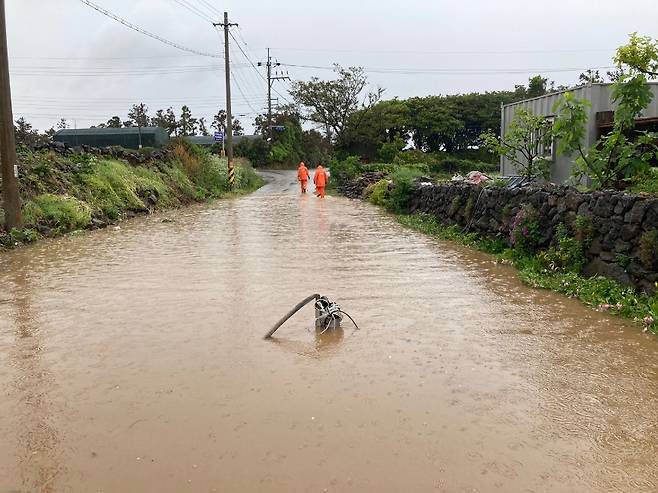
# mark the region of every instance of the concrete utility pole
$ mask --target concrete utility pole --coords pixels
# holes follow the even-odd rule
[[[22,222],[21,213],[21,206],[18,185],[18,173],[15,138],[13,120],[8,58],[8,51],[6,29],[5,0],[0,0],[0,151],[3,205],[5,218],[5,227],[7,231],[21,226]]]
[[[233,188],[235,181],[235,172],[233,164],[233,133],[231,101],[230,59],[229,56],[229,29],[233,26],[238,26],[238,23],[229,23],[228,13],[224,12],[224,23],[212,23],[215,27],[220,26],[224,28],[225,60],[226,92],[226,111],[227,115],[226,132],[224,139],[226,142],[226,154],[228,162],[228,173],[229,185]]]
[[[266,64],[267,72],[268,94],[268,133],[270,142],[272,142],[273,136],[272,106],[272,86],[274,81],[279,80],[290,80],[290,77],[286,76],[278,76],[272,77],[272,66],[277,67],[281,65],[279,62],[272,63],[270,52],[270,47],[267,50],[267,60]],[[263,62],[258,62],[258,66],[263,66]]]

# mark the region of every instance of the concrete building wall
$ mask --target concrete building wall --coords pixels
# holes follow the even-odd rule
[[[596,119],[596,113],[614,110],[616,106],[611,102],[612,84],[592,84],[575,88],[569,90],[579,99],[584,99],[590,101],[589,116],[585,139],[583,143],[583,147],[589,147],[595,143],[598,138],[598,131]],[[528,109],[535,114],[550,118],[555,116],[553,109],[555,105],[563,96],[566,91],[560,91],[535,98],[503,106],[501,113],[501,123],[502,135],[505,135],[517,111],[522,108]],[[574,156],[557,155],[557,143],[555,143],[553,149],[550,181],[557,183],[564,183],[571,179]],[[658,117],[658,83],[652,83],[651,87],[654,97],[651,103],[644,113],[642,117]],[[501,158],[501,175],[507,176],[518,174],[514,164],[505,158]]]

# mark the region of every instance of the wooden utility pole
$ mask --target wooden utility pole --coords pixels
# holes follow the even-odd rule
[[[270,48],[267,49],[267,60],[266,64],[267,72],[268,96],[268,135],[271,144],[273,141],[273,129],[272,106],[272,88],[274,81],[279,80],[290,80],[290,77],[286,76],[278,76],[272,77],[272,66],[277,67],[281,65],[279,62],[272,63],[270,52]],[[260,61],[257,66],[261,66],[263,65]]]
[[[5,0],[0,0],[0,151],[3,205],[5,220],[5,227],[7,231],[20,227],[22,222],[20,201],[18,185],[18,173],[15,138],[13,120],[7,46]]]
[[[226,92],[226,114],[227,118],[226,127],[226,131],[224,137],[226,144],[226,153],[228,164],[228,175],[229,185],[233,188],[235,181],[235,172],[233,162],[233,129],[232,120],[231,97],[230,61],[229,44],[229,31],[230,27],[239,25],[235,23],[229,23],[228,13],[224,12],[224,23],[214,23],[213,26],[220,26],[224,28],[225,62]]]

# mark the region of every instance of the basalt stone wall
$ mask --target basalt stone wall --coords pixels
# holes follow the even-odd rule
[[[126,149],[119,147],[104,147],[100,148],[84,145],[72,147],[66,143],[58,142],[49,142],[31,147],[34,151],[47,150],[63,155],[84,154],[90,154],[100,156],[106,156],[127,161],[131,164],[135,165],[147,163],[151,161],[162,161],[170,157],[173,153],[168,149],[158,149],[140,152]]]
[[[594,232],[588,254],[588,264],[583,271],[585,275],[603,275],[648,292],[654,292],[658,274],[658,262],[656,246],[650,242],[658,228],[658,198],[641,196],[611,191],[583,193],[568,187],[486,188],[463,184],[417,184],[410,202],[410,212],[419,212],[433,214],[444,224],[461,226],[467,230],[491,237],[509,238],[510,226],[518,211],[525,205],[531,205],[537,213],[540,230],[540,247],[548,247],[553,243],[556,227],[561,223],[571,227],[579,216],[587,216]]]

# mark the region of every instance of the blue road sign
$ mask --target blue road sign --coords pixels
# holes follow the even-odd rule
[[[214,140],[217,142],[223,142],[224,138],[224,136],[223,132],[215,132],[214,135]]]

